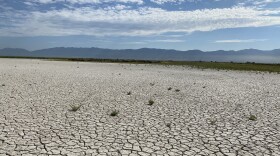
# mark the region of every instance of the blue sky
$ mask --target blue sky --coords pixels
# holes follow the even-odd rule
[[[280,48],[280,0],[0,0],[0,48],[23,48],[32,50],[55,47],[96,47],[116,49],[141,48],[145,47],[152,48],[172,49],[183,50],[197,49],[209,51],[222,49],[225,50],[235,50],[253,48],[267,50]]]

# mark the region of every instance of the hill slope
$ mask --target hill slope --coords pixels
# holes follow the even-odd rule
[[[10,48],[0,49],[0,56],[10,56],[33,57],[50,57],[73,58],[89,58],[112,59],[124,59],[147,60],[163,60],[186,61],[217,61],[228,62],[232,61],[237,62],[245,62],[272,63],[280,63],[280,49],[277,49],[269,51],[265,51],[254,49],[248,49],[237,51],[225,51],[221,50],[217,51],[204,52],[199,50],[193,50],[183,51],[160,49],[147,48],[137,49],[127,49],[119,50],[96,48],[72,48],[59,47],[55,48],[45,49],[33,51],[28,51],[24,49],[16,49]]]

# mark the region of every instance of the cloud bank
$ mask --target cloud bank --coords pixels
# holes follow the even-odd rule
[[[123,4],[117,4],[112,6],[100,7],[83,6],[81,7],[65,7],[57,9],[42,10],[38,9],[28,10],[20,10],[2,6],[0,16],[0,36],[56,36],[79,35],[104,36],[141,36],[156,35],[173,32],[190,33],[197,31],[211,31],[221,29],[234,28],[249,27],[280,26],[280,9],[263,9],[255,7],[251,7],[241,6],[229,8],[205,9],[189,11],[172,10],[168,10],[160,8],[142,6],[136,8]],[[86,3],[97,3],[112,2],[112,0],[28,0],[33,3],[43,3],[45,4],[63,2],[83,4]],[[141,4],[145,2],[141,0],[118,0],[113,2]],[[159,4],[169,2],[178,2],[184,0],[151,0]],[[271,2],[269,0],[256,1],[262,4]]]

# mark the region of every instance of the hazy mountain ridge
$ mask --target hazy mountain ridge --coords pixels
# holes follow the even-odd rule
[[[113,59],[124,59],[147,60],[163,60],[186,61],[220,61],[227,62],[231,61],[238,62],[244,62],[251,61],[249,62],[270,63],[280,63],[280,49],[265,51],[254,49],[247,49],[236,51],[226,51],[222,50],[205,52],[199,50],[177,51],[179,50],[165,49],[146,48],[136,49],[112,49],[94,48],[96,47],[88,48],[57,47],[53,48],[31,51],[23,49],[9,48],[0,49],[0,56],[11,56],[34,57],[52,57],[75,58],[90,58]]]

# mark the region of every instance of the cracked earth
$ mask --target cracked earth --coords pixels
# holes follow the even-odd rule
[[[0,59],[0,156],[11,155],[22,155],[26,156],[37,155],[71,155],[75,156],[86,155],[140,155],[145,156],[168,155],[172,156],[181,155],[202,155],[219,156],[226,155],[231,156],[240,155],[249,156],[280,155],[280,74],[233,71],[202,70],[188,67],[176,66],[145,65],[125,64],[67,62],[15,59]],[[76,111],[71,111],[71,106],[82,106]],[[110,116],[114,110],[119,113],[115,116]],[[149,100],[155,102],[149,106]]]

